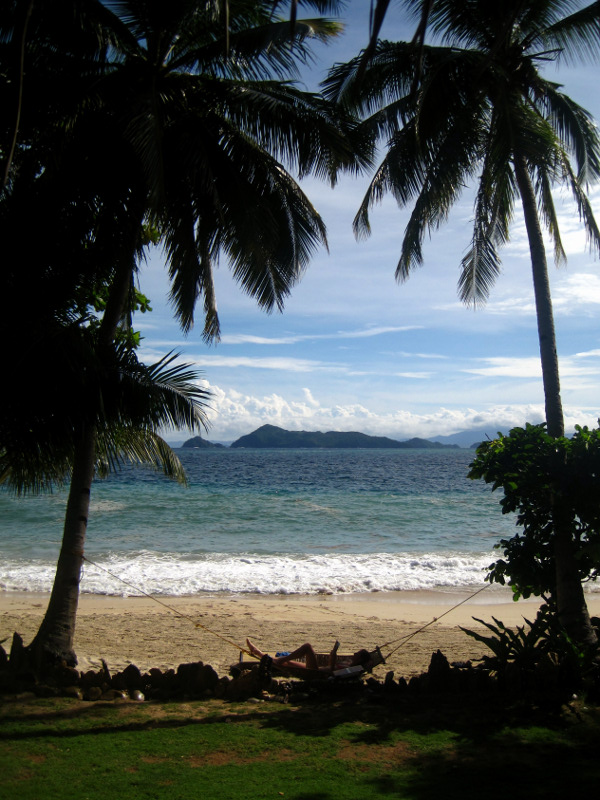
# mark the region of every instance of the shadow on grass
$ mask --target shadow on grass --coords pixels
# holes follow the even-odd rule
[[[466,800],[484,797],[488,800],[504,800],[508,798],[543,798],[568,796],[573,793],[596,796],[600,779],[600,767],[597,756],[598,741],[578,741],[536,742],[525,736],[513,736],[508,732],[496,737],[490,737],[486,742],[460,741],[448,752],[417,753],[405,764],[403,773],[382,774],[365,781],[378,794],[394,797],[409,797],[415,800],[433,800],[443,796],[445,800]]]
[[[326,745],[322,756],[348,766],[357,793],[344,796],[346,800],[389,797],[411,800],[453,800],[551,797],[586,792],[595,797],[600,780],[600,714],[597,708],[578,715],[576,710],[548,711],[525,706],[510,707],[502,696],[460,697],[388,699],[383,701],[354,697],[327,703],[323,697],[308,699],[297,705],[227,703],[220,701],[133,704],[127,703],[57,703],[55,707],[42,708],[34,702],[22,713],[0,714],[0,741],[20,741],[45,739],[51,742],[70,737],[116,735],[140,731],[164,731],[201,726],[241,726],[239,741],[247,742],[245,726],[252,726],[260,742],[260,731],[273,731],[296,737],[335,742],[333,751]],[[287,800],[340,800],[335,788],[299,786],[292,780],[285,785]],[[280,762],[277,750],[268,751],[273,768]],[[295,761],[291,761],[288,777],[297,771]]]
[[[354,698],[325,702],[323,696],[292,705],[280,705],[277,701],[250,707],[248,703],[217,701],[188,701],[133,703],[97,702],[61,703],[45,711],[40,710],[37,699],[30,701],[30,712],[21,704],[18,713],[4,714],[0,705],[0,740],[11,740],[110,734],[140,730],[174,729],[200,725],[253,723],[262,727],[300,736],[327,737],[339,726],[358,722],[367,725],[352,736],[355,744],[374,745],[385,743],[393,733],[409,730],[422,735],[429,735],[441,730],[448,730],[465,739],[480,742],[495,736],[499,727],[514,725],[543,725],[548,728],[564,727],[564,720],[558,708],[550,712],[527,706],[511,707],[501,695],[466,698],[462,696],[401,699],[387,698]]]

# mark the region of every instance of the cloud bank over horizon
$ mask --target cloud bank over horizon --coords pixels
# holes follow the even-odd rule
[[[451,435],[465,431],[486,431],[492,438],[498,430],[505,430],[528,423],[539,423],[544,421],[544,405],[498,405],[483,409],[442,407],[429,413],[420,413],[402,410],[376,412],[361,404],[322,406],[311,390],[305,387],[301,395],[293,399],[285,398],[277,393],[263,396],[250,396],[234,390],[226,391],[206,381],[200,381],[201,385],[213,394],[208,415],[211,426],[208,432],[201,435],[211,441],[231,442],[268,423],[287,430],[330,431],[359,431],[365,434],[403,440],[415,437],[428,438]],[[566,429],[571,432],[576,424],[594,426],[598,423],[593,410],[580,408],[566,408],[565,413]],[[179,434],[166,437],[172,441],[183,441],[192,435]]]

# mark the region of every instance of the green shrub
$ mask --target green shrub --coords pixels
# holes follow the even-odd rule
[[[484,442],[478,447],[475,459],[470,466],[469,478],[482,479],[492,484],[492,490],[503,488],[503,496],[500,502],[503,514],[516,512],[516,525],[524,530],[510,539],[502,539],[496,547],[503,550],[503,557],[490,565],[487,579],[492,582],[511,585],[515,598],[555,594],[553,509],[560,503],[561,517],[569,526],[576,548],[576,557],[581,581],[597,580],[600,569],[600,430],[577,426],[573,438],[553,438],[546,433],[545,424],[535,425],[527,424],[525,428],[513,428],[507,436],[499,434],[497,439]]]

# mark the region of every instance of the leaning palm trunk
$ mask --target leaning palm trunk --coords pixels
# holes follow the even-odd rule
[[[43,672],[46,665],[64,661],[71,666],[76,666],[77,660],[73,646],[86,532],[90,505],[91,487],[94,475],[97,430],[94,424],[85,423],[75,450],[70,487],[66,511],[61,549],[49,604],[41,626],[29,647],[34,659],[36,671]]]
[[[549,434],[556,438],[564,436],[564,419],[561,399],[558,362],[552,304],[545,251],[537,210],[534,190],[524,157],[516,157],[515,162],[515,174],[521,198],[530,248],[542,370],[547,428]],[[575,554],[576,550],[569,521],[562,512],[556,494],[553,499],[554,554],[556,583],[554,596],[560,622],[573,640],[594,645],[597,641],[590,619]]]
[[[71,479],[60,552],[49,604],[41,625],[29,648],[38,673],[47,667],[64,661],[71,666],[77,665],[77,658],[73,647],[78,606],[80,584],[92,486],[96,466],[97,424],[84,421],[81,434],[75,441]],[[126,259],[117,272],[111,288],[110,295],[100,329],[99,346],[109,346],[113,341],[120,322],[125,312],[132,279],[132,259]]]

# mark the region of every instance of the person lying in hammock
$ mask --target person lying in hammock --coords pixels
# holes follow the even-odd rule
[[[370,658],[370,653],[363,648],[350,656],[337,657],[337,651],[340,643],[336,641],[329,655],[329,664],[320,666],[314,648],[310,643],[306,643],[291,652],[272,658],[273,664],[300,669],[318,670],[322,672],[332,673],[336,670],[351,666],[366,665]],[[260,660],[266,655],[247,638],[246,643],[251,654]],[[296,660],[303,657],[304,661]]]

